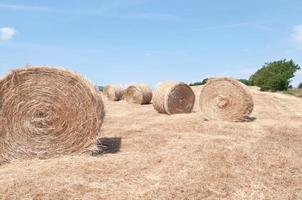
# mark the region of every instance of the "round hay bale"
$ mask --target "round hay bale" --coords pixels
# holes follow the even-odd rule
[[[124,92],[125,90],[123,86],[121,85],[108,85],[104,87],[103,93],[106,98],[111,101],[119,101],[123,99]]]
[[[135,84],[134,85],[130,85],[126,90],[124,95],[125,100],[129,103],[140,104],[148,104],[151,102],[152,98],[152,91],[147,84]]]
[[[235,79],[223,77],[223,78],[210,79],[202,89],[200,96],[199,103],[201,111],[210,119],[216,120],[235,121],[245,121],[249,119],[249,116],[253,109],[253,99],[248,87],[243,84]]]
[[[195,95],[191,87],[184,83],[182,82],[168,81],[163,83],[156,87],[153,94],[153,98],[152,100],[153,106],[158,112],[168,114],[186,113],[190,113],[192,110],[194,106],[195,99]]]
[[[106,98],[107,97],[109,88],[110,88],[110,85],[106,85],[107,86],[104,86],[103,90],[103,94]]]
[[[79,75],[65,70],[46,67],[32,67],[30,68],[17,69],[11,72],[6,76],[0,80],[0,163],[6,162],[14,159],[43,158],[49,158],[58,155],[63,154],[82,153],[88,151],[95,142],[102,125],[104,114],[104,107],[100,92],[89,82]]]

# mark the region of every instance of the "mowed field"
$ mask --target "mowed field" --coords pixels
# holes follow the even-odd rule
[[[126,199],[252,199],[302,199],[302,99],[277,93],[262,93],[255,88],[251,88],[254,99],[255,107],[251,116],[254,120],[247,122],[240,123],[216,121],[207,121],[199,111],[198,102],[200,87],[192,87],[197,95],[196,103],[193,114],[181,114],[170,116],[157,113],[151,105],[130,105],[123,101],[119,102],[110,102],[105,100],[106,114],[100,137],[122,137],[122,143],[120,152],[115,154],[106,154],[95,158],[89,155],[73,156],[64,156],[46,160],[39,160],[15,161],[9,164],[0,166],[0,199]]]

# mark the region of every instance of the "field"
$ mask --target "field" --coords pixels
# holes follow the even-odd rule
[[[302,89],[290,89],[287,91],[282,92],[285,94],[292,95],[298,97],[302,97]]]
[[[151,105],[132,105],[125,102],[113,102],[105,101],[106,109],[106,116],[100,137],[122,137],[122,145],[119,153],[93,157],[89,155],[73,156],[66,156],[45,160],[15,161],[9,164],[0,166],[0,199],[126,199],[263,199],[302,199],[302,99],[295,97],[276,93],[260,92],[255,88],[251,88],[255,104],[252,121],[243,123],[236,123],[216,121],[207,121],[200,112],[197,104],[200,87],[193,87],[197,97],[194,113],[188,114],[182,114],[170,116],[157,113]]]

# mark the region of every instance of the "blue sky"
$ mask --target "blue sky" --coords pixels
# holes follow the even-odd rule
[[[164,80],[179,80],[189,82],[199,81],[206,77],[221,76],[232,76],[238,78],[247,78],[266,62],[284,58],[293,60],[302,66],[302,0],[255,0],[251,1],[235,0],[91,0],[50,0],[46,1],[34,0],[0,0],[0,75],[5,74],[8,70],[28,64],[61,66],[81,73],[99,85],[118,83],[126,84],[136,82],[145,82],[153,86],[157,83]],[[298,72],[292,84],[296,85],[302,81],[302,72]]]

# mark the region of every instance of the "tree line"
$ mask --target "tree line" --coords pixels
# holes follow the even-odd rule
[[[266,63],[258,70],[253,74],[251,75],[249,79],[239,79],[239,81],[249,86],[256,86],[260,87],[261,91],[285,91],[292,87],[290,83],[296,72],[302,68],[292,60],[288,60],[284,59],[280,60]],[[197,82],[189,84],[192,86],[197,85],[201,85],[205,84],[208,79],[208,77],[201,82]],[[302,82],[301,82],[298,87],[302,89]]]

